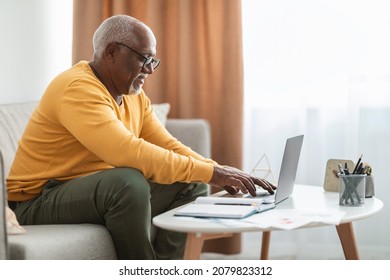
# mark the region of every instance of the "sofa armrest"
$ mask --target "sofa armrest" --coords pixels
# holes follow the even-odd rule
[[[166,125],[167,130],[176,138],[185,145],[188,146],[196,152],[203,156],[207,158],[211,158],[211,132],[209,123],[203,119],[168,119]]]
[[[2,154],[0,149],[0,178],[1,176],[0,183],[0,260],[2,260],[7,259],[8,255],[8,244],[7,240],[6,221],[6,215],[5,211],[6,201],[5,189],[4,166],[4,162]]]

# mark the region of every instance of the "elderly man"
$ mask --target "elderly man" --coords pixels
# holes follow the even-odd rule
[[[252,177],[234,168],[221,166],[212,160],[203,157],[182,144],[169,134],[155,116],[150,101],[142,89],[145,79],[156,70],[160,63],[156,57],[156,40],[152,31],[143,23],[129,16],[119,15],[105,20],[96,31],[93,38],[94,56],[91,62],[82,61],[56,77],[49,85],[27,126],[22,138],[7,180],[8,198],[21,224],[90,223],[103,224],[111,233],[119,259],[176,259],[182,257],[185,238],[184,234],[158,230],[153,245],[150,236],[150,223],[153,216],[191,201],[199,196],[207,194],[207,183],[224,188],[231,193],[241,192],[255,194],[255,184],[273,193],[275,187],[264,180]]]

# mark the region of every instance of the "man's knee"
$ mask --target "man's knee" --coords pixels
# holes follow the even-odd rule
[[[210,188],[208,184],[204,183],[197,183],[197,187],[199,196],[205,196],[209,195],[210,191]]]
[[[115,168],[108,170],[104,171],[103,177],[105,182],[103,187],[110,189],[110,195],[115,196],[119,196],[123,199],[130,199],[133,201],[131,202],[138,201],[141,203],[150,199],[150,187],[148,182],[141,172],[135,169],[131,168]]]
[[[201,196],[207,196],[209,193],[209,185],[205,183],[192,183],[188,186],[190,187],[190,192],[191,196],[195,198]]]
[[[181,204],[186,203],[188,203],[196,199],[197,197],[202,196],[207,196],[209,191],[209,187],[207,184],[203,183],[192,183],[188,184],[184,184],[184,188],[180,191],[178,196],[177,197],[177,203]]]

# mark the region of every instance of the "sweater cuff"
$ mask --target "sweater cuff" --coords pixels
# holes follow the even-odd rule
[[[197,160],[195,164],[195,167],[192,176],[191,181],[198,181],[206,183],[209,183],[212,177],[214,170],[214,165],[211,163],[209,163]]]

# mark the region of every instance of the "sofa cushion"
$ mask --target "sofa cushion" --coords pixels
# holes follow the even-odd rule
[[[5,215],[6,221],[6,226],[7,234],[11,235],[16,234],[23,234],[25,233],[25,229],[21,226],[17,220],[17,219],[15,214],[6,204],[5,209],[6,217]]]
[[[155,114],[160,121],[165,127],[167,120],[167,119],[170,109],[170,104],[168,103],[161,103],[159,104],[152,104],[153,109]]]
[[[104,260],[117,259],[115,248],[110,234],[106,228],[100,225],[88,224],[64,224],[60,225],[24,226],[27,234],[21,235],[12,235],[8,236],[8,240],[10,248],[10,259],[24,259],[47,260],[51,259],[62,260],[72,259],[72,260],[95,259],[100,259]]]

